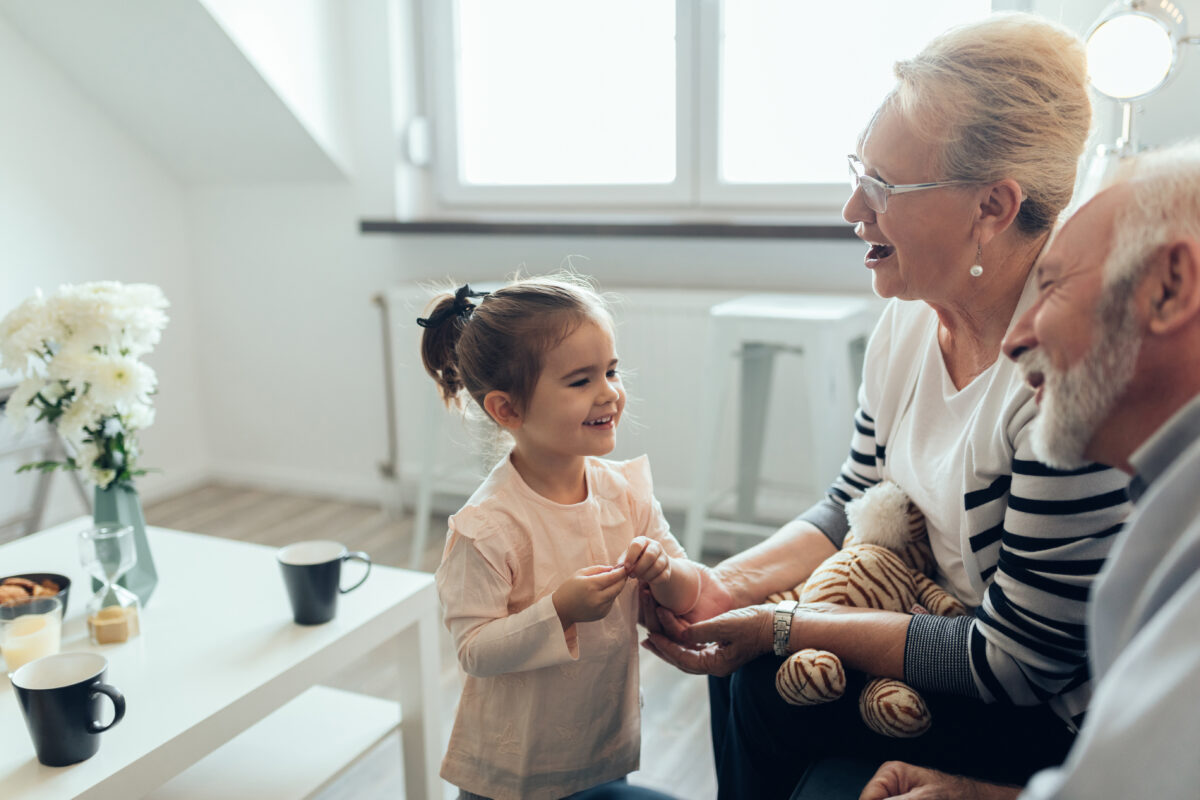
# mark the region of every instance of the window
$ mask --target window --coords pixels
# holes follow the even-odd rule
[[[785,0],[425,0],[425,67],[431,106],[426,110],[433,129],[432,179],[442,210],[484,207],[545,212],[639,210],[674,214],[716,212],[781,213],[831,219],[845,200],[845,154],[853,150],[859,131],[892,84],[891,63],[913,53],[947,27],[987,16],[992,0],[861,0],[855,3],[813,3]]]

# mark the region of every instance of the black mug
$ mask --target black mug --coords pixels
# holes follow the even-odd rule
[[[108,661],[97,653],[73,652],[47,656],[28,663],[14,672],[11,679],[39,760],[43,765],[56,767],[69,765],[88,759],[98,752],[101,734],[120,722],[125,713],[125,699],[119,690],[104,681]],[[108,696],[114,707],[113,720],[106,725],[100,723],[101,696]]]
[[[277,555],[293,611],[294,621],[299,624],[310,625],[325,623],[334,618],[338,595],[347,593],[360,586],[370,574],[371,558],[365,552],[351,552],[341,543],[323,540],[296,543],[282,548]],[[341,563],[348,560],[357,560],[366,564],[366,571],[359,581],[347,588],[340,588]]]

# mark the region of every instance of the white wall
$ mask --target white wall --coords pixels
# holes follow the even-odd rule
[[[88,97],[82,95],[0,16],[0,95],[4,100],[0,139],[0,312],[5,313],[39,287],[49,291],[64,283],[106,279],[157,283],[171,300],[170,323],[158,348],[146,361],[159,372],[158,423],[144,433],[144,465],[161,467],[165,474],[148,476],[139,482],[147,496],[184,486],[205,476],[208,457],[203,430],[203,400],[195,369],[198,319],[192,284],[189,221],[184,189],[124,131],[116,128]],[[47,524],[81,513],[80,506],[58,477],[55,498]],[[0,475],[1,503],[25,502],[28,486]],[[7,471],[14,465],[8,460],[0,467]]]
[[[209,187],[194,191],[190,208],[199,236],[196,241],[197,295],[206,320],[206,345],[199,356],[209,415],[208,440],[215,473],[232,480],[371,499],[379,496],[374,464],[386,454],[380,332],[371,294],[396,279],[392,241],[364,240],[355,233],[357,220],[352,189],[344,185]]]
[[[337,0],[255,0],[249,3],[244,0],[200,0],[237,44],[317,141],[347,170],[350,160],[343,47],[346,39]]]

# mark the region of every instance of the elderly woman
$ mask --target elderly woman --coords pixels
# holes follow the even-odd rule
[[[1087,592],[1128,509],[1123,475],[1099,466],[1061,473],[1036,462],[1029,441],[1036,400],[1017,367],[1001,355],[1002,336],[1036,294],[1032,269],[1068,199],[1091,122],[1083,48],[1075,35],[1033,16],[1002,15],[949,31],[895,69],[897,84],[869,122],[850,161],[854,190],[842,213],[869,247],[865,259],[877,294],[891,299],[868,346],[850,456],[825,500],[761,543],[707,572],[701,608],[687,625],[658,610],[647,646],[682,669],[709,675],[713,736],[721,798],[786,798],[811,764],[831,756],[849,756],[876,763],[896,759],[1004,782],[1019,782],[1065,755],[1090,695],[1083,624]],[[791,617],[786,652],[812,647],[835,652],[852,672],[844,698],[827,705],[792,707],[778,697],[773,678],[782,659],[772,652],[775,605],[762,602],[768,594],[793,588],[840,546],[848,527],[843,505],[884,478],[899,484],[925,516],[939,583],[974,612],[954,618],[870,610],[801,608]],[[923,692],[933,717],[931,731],[912,739],[888,739],[865,728],[856,704],[862,673],[903,679]]]

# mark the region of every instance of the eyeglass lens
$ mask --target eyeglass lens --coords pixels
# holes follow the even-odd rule
[[[877,213],[883,213],[886,208],[886,193],[881,185],[862,172],[862,165],[851,159],[848,163],[852,193],[861,187],[868,207]]]

